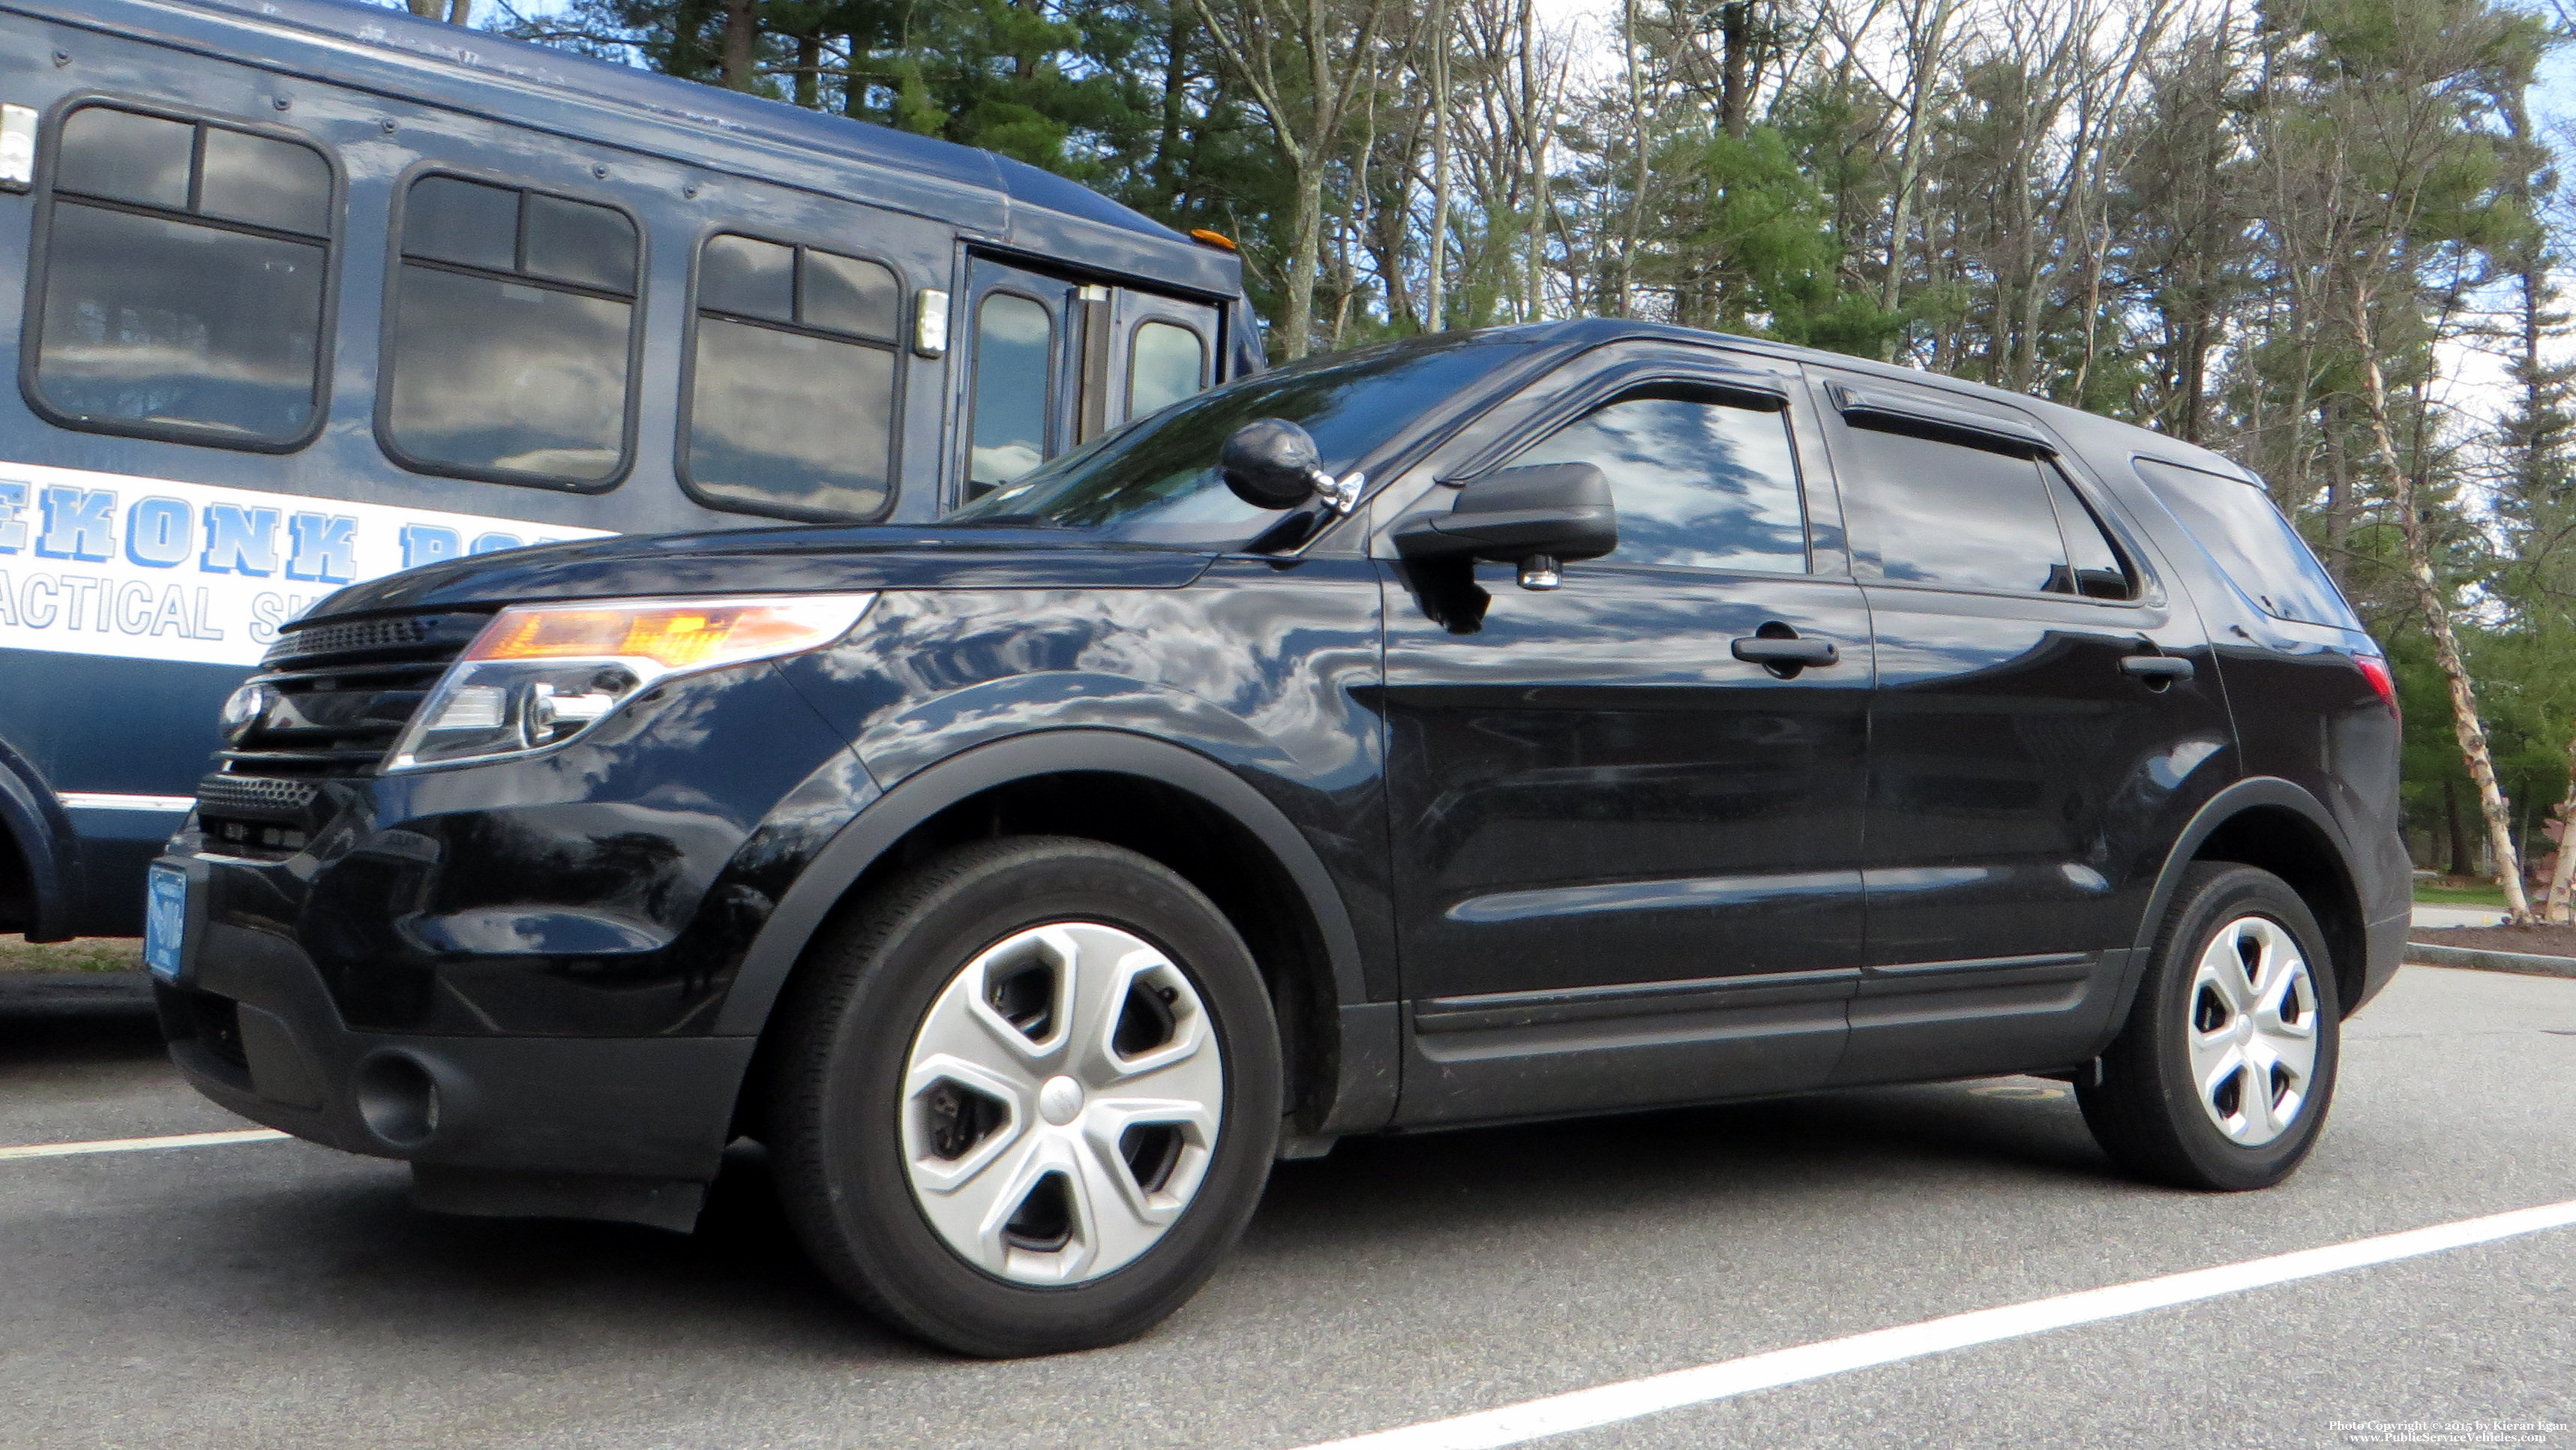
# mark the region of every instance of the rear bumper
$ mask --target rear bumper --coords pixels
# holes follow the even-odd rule
[[[193,978],[185,988],[156,984],[156,998],[173,1060],[199,1091],[238,1114],[320,1144],[414,1163],[425,1205],[481,1213],[538,1213],[631,1219],[681,1228],[694,1215],[697,1189],[715,1176],[756,1039],[748,1037],[583,1038],[522,1036],[456,1037],[356,1031],[344,1025],[315,966],[295,944],[266,933],[212,921],[191,951]]]
[[[2365,934],[2364,986],[2358,1000],[2343,1005],[2346,1016],[2357,1011],[2387,985],[2402,964],[2411,920],[2411,903],[2408,909],[2368,924]]]

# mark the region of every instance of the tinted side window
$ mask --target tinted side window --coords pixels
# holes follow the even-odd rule
[[[1596,410],[1516,456],[1512,466],[1581,462],[1599,466],[1610,481],[1618,511],[1620,543],[1612,558],[1624,562],[1801,573],[1808,568],[1803,504],[1785,412],[1686,392],[1626,397]]]
[[[1206,345],[1197,332],[1169,322],[1149,321],[1136,326],[1131,342],[1128,412],[1131,417],[1146,416],[1199,391],[1205,386]]]
[[[59,422],[108,431],[166,433],[209,443],[260,446],[289,445],[309,433],[319,417],[332,177],[323,155],[309,146],[220,127],[92,106],[70,112],[60,132],[33,369],[37,394]]]
[[[862,518],[882,511],[890,496],[900,287],[891,269],[870,261],[736,235],[718,235],[702,248],[682,478],[691,491],[716,506],[815,517]]]
[[[2093,598],[2128,599],[2135,595],[2135,578],[2132,570],[2100,521],[2058,469],[2043,465],[2043,471],[2067,546],[2072,578],[2051,587]]]
[[[2134,467],[2240,589],[2275,617],[2357,630],[2362,628],[2323,565],[2259,486],[2185,467],[2140,458]]]
[[[1045,460],[1052,337],[1051,321],[1043,304],[1027,297],[997,292],[986,295],[979,308],[976,326],[971,452],[968,477],[970,494],[1020,477]]]
[[[402,249],[382,406],[389,449],[408,467],[516,482],[581,486],[610,482],[625,466],[631,340],[641,245],[632,220],[610,207],[454,177],[428,175],[410,185],[403,212]]]
[[[1948,587],[2028,591],[2067,590],[2072,572],[2050,498],[2046,465],[2033,459],[1924,437],[1853,425],[1849,431],[1874,525],[1882,572],[1890,580]]]

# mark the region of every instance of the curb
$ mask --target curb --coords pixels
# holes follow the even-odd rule
[[[153,997],[148,975],[140,970],[109,972],[0,972],[0,1016],[63,1016],[120,1013],[142,1013],[152,1011]]]
[[[2409,942],[2404,959],[2412,964],[2547,976],[2576,979],[2576,958],[2434,946]]]

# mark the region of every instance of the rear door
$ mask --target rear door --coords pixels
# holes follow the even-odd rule
[[[1216,363],[1219,309],[1213,305],[1122,286],[1086,281],[977,256],[970,262],[968,294],[961,312],[963,404],[957,502],[967,502],[1136,416],[1157,410],[1210,384]]]
[[[2163,585],[2144,544],[2080,467],[2016,409],[1901,383],[1824,372],[1824,417],[1876,636],[1878,677],[1870,708],[1866,974],[1851,1008],[1852,1036],[1837,1082],[1897,1080],[2049,1065],[2052,1053],[2081,1054],[2111,1007],[2137,922],[2203,772],[2228,770],[2232,731],[2196,613]]]

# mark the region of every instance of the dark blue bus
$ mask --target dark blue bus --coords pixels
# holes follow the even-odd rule
[[[923,521],[1128,418],[1260,365],[1239,260],[1219,236],[1185,237],[1061,178],[991,154],[335,0],[181,3],[171,0],[0,5],[0,260],[24,285],[7,334],[20,386],[0,407],[0,928],[41,940],[139,931],[143,869],[186,812],[214,751],[219,708],[288,619],[340,586],[427,561],[595,534],[810,522]]]

